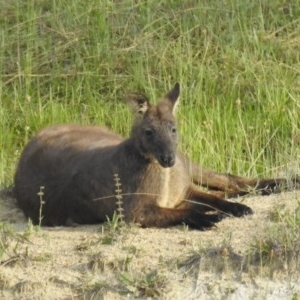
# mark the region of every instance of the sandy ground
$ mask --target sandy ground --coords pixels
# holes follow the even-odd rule
[[[270,213],[276,207],[283,209],[296,207],[300,197],[300,191],[292,191],[266,197],[256,196],[239,199],[254,209],[255,215],[242,218],[228,218],[219,223],[218,227],[212,230],[203,232],[191,230],[183,226],[166,229],[142,229],[135,225],[114,229],[108,224],[91,226],[40,228],[30,226],[15,204],[15,200],[3,194],[0,199],[0,219],[11,224],[12,234],[2,229],[1,243],[5,250],[0,257],[0,298],[5,299],[131,299],[135,298],[144,299],[289,299],[300,296],[300,279],[298,275],[291,275],[283,269],[279,272],[275,272],[270,276],[260,274],[260,268],[246,271],[241,269],[241,258],[249,249],[255,240],[259,239],[272,224]],[[224,263],[224,258],[234,255],[237,266]],[[230,248],[234,251],[232,255]]]

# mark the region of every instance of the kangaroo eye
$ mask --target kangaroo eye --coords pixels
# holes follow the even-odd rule
[[[171,130],[172,133],[175,134],[177,133],[177,128],[176,127],[172,127]]]
[[[150,128],[148,128],[144,130],[144,133],[146,137],[152,137],[154,134],[154,130]]]

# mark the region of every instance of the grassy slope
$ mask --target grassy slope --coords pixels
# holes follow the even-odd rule
[[[154,99],[160,96],[177,80],[182,84],[182,102],[178,116],[181,127],[183,150],[200,163],[221,171],[225,170],[246,175],[272,175],[277,166],[281,166],[297,157],[300,140],[298,113],[299,107],[299,54],[300,8],[296,0],[283,4],[281,0],[267,1],[219,1],[215,0],[165,1],[96,1],[72,0],[64,1],[48,0],[8,1],[0,0],[0,77],[0,186],[11,184],[16,161],[24,144],[39,129],[47,125],[64,122],[91,123],[106,124],[126,136],[130,128],[130,118],[127,109],[119,103],[127,92],[139,90]]]

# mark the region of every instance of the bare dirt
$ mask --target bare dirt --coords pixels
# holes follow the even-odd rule
[[[219,223],[217,228],[204,232],[189,230],[184,226],[166,229],[143,229],[133,225],[114,228],[113,224],[101,224],[93,226],[42,228],[31,226],[16,206],[13,198],[2,195],[0,201],[0,220],[10,224],[10,230],[6,226],[2,227],[0,266],[0,299],[149,299],[153,298],[158,299],[300,299],[300,279],[297,272],[292,274],[284,266],[268,274],[262,273],[263,267],[246,268],[243,259],[255,241],[259,240],[272,226],[270,215],[276,207],[281,210],[296,207],[300,198],[300,191],[292,191],[266,197],[257,196],[238,199],[254,209],[255,215],[242,218],[228,218]]]

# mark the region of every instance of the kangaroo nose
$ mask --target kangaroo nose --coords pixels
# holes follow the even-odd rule
[[[175,161],[175,156],[172,154],[168,154],[166,155],[161,155],[160,158],[161,165],[166,168],[167,167],[172,167],[174,165]]]

